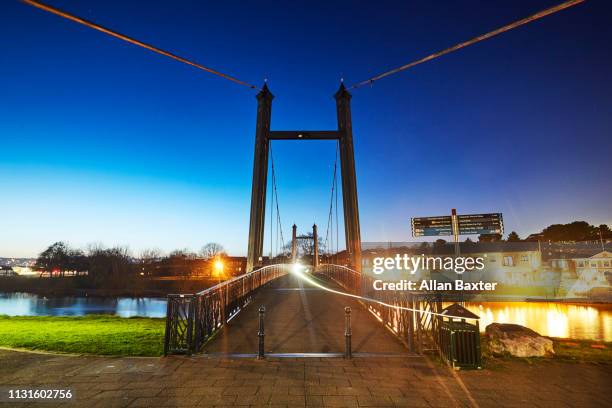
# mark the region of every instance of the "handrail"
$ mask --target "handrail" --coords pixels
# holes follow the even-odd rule
[[[234,282],[245,278],[256,273],[268,268],[276,267],[281,266],[289,266],[289,264],[276,264],[272,265],[267,265],[260,268],[232,278],[228,279],[208,288],[194,294],[199,296],[204,295],[208,292],[211,292]]]
[[[266,266],[219,283],[195,294],[167,295],[166,329],[164,343],[164,355],[175,353],[184,353],[189,354],[200,351],[205,343],[226,323],[243,309],[252,299],[253,295],[257,290],[271,281],[287,274],[290,265],[284,264],[275,264]]]

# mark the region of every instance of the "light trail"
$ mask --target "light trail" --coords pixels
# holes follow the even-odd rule
[[[291,269],[291,273],[314,286],[334,294],[350,297],[368,302],[375,303],[386,307],[393,308],[397,310],[401,310],[417,312],[444,317],[471,320],[479,320],[476,318],[471,318],[467,317],[450,315],[418,309],[389,304],[379,300],[343,292],[329,288],[319,283],[310,276],[306,275],[303,271],[303,266],[295,263]],[[349,268],[343,267],[351,271],[353,271]]]

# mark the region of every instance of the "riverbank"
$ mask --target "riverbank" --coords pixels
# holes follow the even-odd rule
[[[163,351],[163,342],[165,326],[165,318],[122,318],[114,316],[89,315],[81,317],[54,317],[50,316],[28,317],[10,317],[0,315],[0,347],[65,353],[126,356],[160,356]],[[508,360],[521,360],[533,363],[540,361],[559,361],[581,363],[612,363],[612,342],[552,338],[554,344],[555,356],[549,359],[539,358],[526,359],[493,357],[488,350],[486,336],[482,336],[482,351],[485,364]]]
[[[49,316],[27,317],[11,317],[0,315],[0,346],[10,348],[81,354],[132,356],[160,356],[163,351],[163,341],[165,326],[165,319],[153,318],[123,318],[112,316],[91,315],[80,317],[53,317]]]
[[[588,340],[581,340],[557,338],[551,338],[553,341],[554,356],[547,358],[529,358],[501,357],[493,356],[490,352],[488,346],[488,339],[486,335],[481,335],[481,350],[485,367],[489,363],[495,363],[501,361],[514,360],[534,363],[548,361],[561,361],[571,363],[599,363],[612,364],[612,342],[607,342]]]
[[[164,297],[169,294],[180,293],[195,293],[217,284],[219,280],[208,278],[185,278],[181,277],[153,278],[144,277],[104,283],[94,282],[86,276],[44,278],[28,276],[14,276],[10,277],[0,277],[0,288],[3,293],[27,293],[50,297],[74,296],[79,297],[89,296],[94,297]]]

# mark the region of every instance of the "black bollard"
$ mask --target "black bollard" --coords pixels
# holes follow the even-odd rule
[[[351,338],[352,334],[351,327],[351,307],[345,307],[345,358],[350,359],[352,358],[352,353]]]
[[[264,359],[265,357],[264,344],[264,339],[265,335],[264,330],[264,320],[265,308],[266,307],[262,306],[259,309],[259,329],[258,333],[259,341],[258,354],[257,358],[260,359]]]

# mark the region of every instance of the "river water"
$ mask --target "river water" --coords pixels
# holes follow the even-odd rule
[[[466,307],[481,317],[480,326],[482,331],[492,322],[519,324],[530,328],[543,335],[563,338],[586,339],[602,341],[612,341],[612,305],[572,305],[549,302],[488,302],[486,303],[467,303]],[[23,293],[0,293],[0,314],[12,316],[39,316],[43,315],[60,316],[80,316],[88,314],[108,314],[123,317],[141,316],[146,317],[165,317],[166,307],[166,298],[141,298],[67,297],[51,298]]]
[[[482,332],[487,325],[494,322],[503,323],[513,323],[528,327],[542,335],[554,337],[580,339],[586,339],[602,341],[612,341],[612,305],[578,305],[549,302],[485,302],[481,303],[466,303],[466,307],[480,317],[480,328]]]
[[[166,311],[166,299],[146,297],[142,298],[116,297],[55,297],[49,298],[32,294],[22,293],[0,293],[0,314],[12,316],[80,316],[90,314],[108,314],[123,317],[141,316],[146,317],[165,317]]]

